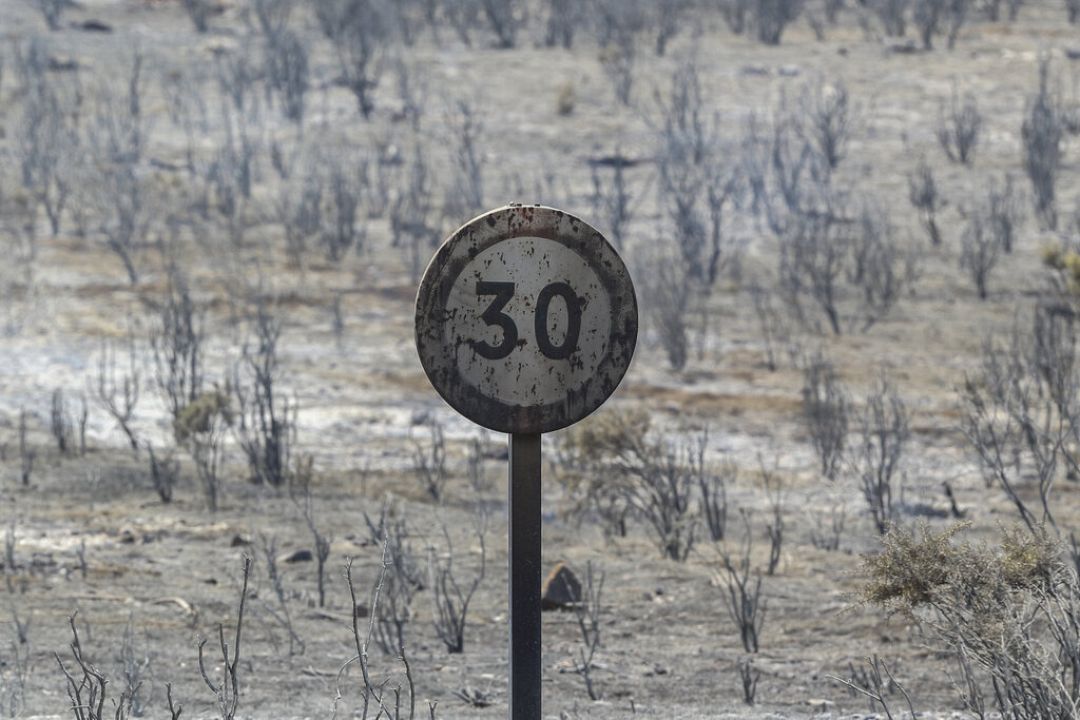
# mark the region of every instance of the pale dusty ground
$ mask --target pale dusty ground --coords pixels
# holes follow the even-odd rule
[[[955,707],[945,664],[914,627],[853,604],[860,554],[876,547],[875,535],[851,480],[820,481],[798,420],[800,375],[785,359],[779,372],[768,373],[749,301],[733,280],[717,296],[708,348],[673,376],[647,326],[634,365],[611,405],[646,408],[661,427],[709,423],[711,460],[728,459],[749,470],[729,493],[732,508],[764,508],[765,498],[752,473],[758,452],[777,464],[788,488],[788,540],[779,573],[765,582],[770,607],[758,664],[762,672],[756,708],[742,706],[734,666],[741,651],[714,584],[718,553],[703,542],[685,566],[661,560],[642,528],[615,542],[563,518],[565,498],[553,478],[545,484],[544,563],[594,561],[606,569],[604,644],[598,656],[602,703],[590,704],[578,679],[566,670],[577,632],[568,616],[544,614],[546,716],[667,717],[809,717],[825,706],[834,718],[866,710],[832,679],[872,652],[889,659],[921,711],[947,716]],[[229,546],[234,535],[274,534],[283,552],[309,546],[310,539],[290,500],[242,483],[235,454],[221,512],[205,512],[189,466],[174,503],[162,506],[148,484],[145,458],[133,459],[101,410],[90,412],[91,453],[81,458],[56,458],[45,432],[50,391],[59,386],[76,395],[90,378],[100,338],[124,333],[127,314],[143,315],[138,297],[161,285],[151,252],[144,253],[145,279],[133,292],[115,259],[97,244],[64,235],[42,241],[33,297],[7,291],[1,311],[8,331],[0,341],[0,446],[6,444],[0,520],[15,522],[17,559],[40,566],[17,573],[0,611],[0,674],[8,655],[9,606],[32,621],[26,716],[70,717],[53,653],[66,647],[65,617],[77,608],[89,657],[110,673],[116,672],[122,627],[132,619],[138,648],[153,659],[152,717],[160,717],[164,682],[171,681],[188,717],[213,716],[195,664],[195,639],[232,617],[241,549]],[[749,111],[763,112],[817,73],[846,81],[863,119],[843,170],[885,201],[903,232],[920,238],[904,179],[921,152],[930,157],[951,205],[944,211],[945,249],[927,253],[917,293],[867,334],[830,338],[799,335],[806,350],[823,342],[857,396],[887,366],[914,412],[915,441],[907,460],[905,501],[945,507],[939,484],[950,479],[979,533],[1012,519],[999,494],[985,490],[957,429],[955,386],[976,361],[985,333],[1008,325],[1038,280],[1039,235],[1029,219],[1017,251],[994,280],[991,300],[981,304],[957,267],[960,210],[991,174],[1020,173],[1018,127],[1040,50],[1055,54],[1058,69],[1072,76],[1061,50],[1080,44],[1055,3],[1027,6],[1018,25],[972,23],[954,51],[898,56],[863,38],[851,14],[820,43],[800,21],[777,48],[765,48],[710,26],[697,38],[705,88],[734,146]],[[250,607],[241,716],[254,718],[329,717],[336,670],[350,655],[347,594],[339,568],[352,555],[365,593],[375,574],[379,552],[367,544],[362,512],[375,513],[385,492],[403,498],[422,554],[437,510],[423,496],[411,472],[413,420],[427,412],[446,424],[454,477],[444,512],[469,567],[479,555],[464,530],[475,505],[465,499],[464,447],[478,431],[440,403],[421,372],[412,341],[414,282],[387,243],[386,221],[371,221],[369,251],[336,270],[314,263],[301,278],[274,257],[270,283],[282,295],[284,382],[301,404],[299,447],[315,457],[320,523],[334,534],[328,611],[313,608],[314,567],[286,566],[304,655],[287,657],[285,638],[255,599]],[[426,38],[408,56],[428,77],[431,110],[424,121],[436,166],[446,165],[440,118],[447,99],[473,97],[483,110],[489,205],[534,198],[589,216],[587,156],[620,147],[635,158],[649,156],[648,99],[675,62],[642,54],[634,111],[616,105],[589,40],[571,53],[535,48],[530,37],[519,50],[466,49],[447,39],[440,50]],[[488,435],[491,565],[471,613],[465,655],[448,656],[430,628],[430,597],[421,592],[411,633],[418,697],[438,700],[440,718],[495,717],[505,713],[506,573],[502,438]],[[173,4],[88,0],[70,18],[101,18],[118,31],[102,37],[68,29],[50,36],[57,50],[107,73],[137,40],[159,68],[207,61],[209,44],[234,42],[240,24],[228,15],[209,37],[197,37]],[[947,165],[933,137],[933,117],[954,80],[976,92],[987,123],[974,170]],[[351,96],[332,88],[312,93],[309,133],[334,132],[362,144],[388,122],[384,109],[370,126],[357,119]],[[29,409],[41,455],[32,486],[18,487],[15,430],[19,408]],[[202,302],[220,296],[221,282],[255,281],[250,262],[233,269],[204,258],[191,265]],[[840,553],[816,551],[808,540],[816,516],[838,502],[850,517]],[[736,230],[747,245],[743,278],[766,276],[774,269],[773,243],[742,217]],[[235,357],[237,344],[220,302],[211,314],[209,367],[217,374]],[[0,0],[0,31],[10,40],[41,30],[40,21],[21,1]],[[149,390],[136,424],[146,437],[166,438],[166,422]],[[180,137],[162,119],[150,155],[168,160],[180,153]],[[657,210],[649,193],[632,229],[634,245],[652,240]],[[529,187],[545,172],[559,178],[551,197],[519,198],[511,177]],[[1068,211],[1078,190],[1075,148],[1069,147],[1060,195]],[[494,706],[473,710],[452,695],[466,684],[492,694]],[[339,346],[331,333],[329,301],[344,292],[345,335]],[[261,223],[249,232],[248,258],[262,256],[261,241],[280,239],[277,228]],[[578,104],[569,118],[555,114],[556,95],[567,82],[574,86]],[[0,127],[14,121],[13,80],[0,87]],[[1080,487],[1065,484],[1057,495],[1061,508],[1076,508]],[[314,76],[330,78],[328,51],[321,45]],[[90,573],[80,578],[74,552],[84,541]],[[291,131],[271,112],[267,130],[286,138]],[[652,172],[648,163],[630,172],[638,189]],[[669,55],[687,52],[692,39],[684,33]],[[191,616],[166,598],[182,598],[198,611]],[[392,107],[394,93],[384,90],[378,104]],[[261,566],[254,587],[268,593]],[[393,669],[392,659],[376,656],[377,667]]]

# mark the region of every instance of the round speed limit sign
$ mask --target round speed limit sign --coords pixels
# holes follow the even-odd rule
[[[572,425],[599,407],[612,393],[627,370],[636,345],[638,323],[636,298],[630,276],[620,257],[600,233],[576,217],[550,207],[513,205],[482,214],[459,229],[438,250],[421,281],[416,304],[416,341],[423,368],[439,394],[462,415],[487,428],[506,433],[544,433]]]

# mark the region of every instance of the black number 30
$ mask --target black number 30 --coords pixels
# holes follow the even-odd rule
[[[549,359],[568,359],[577,349],[581,325],[582,302],[566,282],[557,282],[548,285],[542,289],[537,298],[534,325],[536,339],[540,351]],[[512,318],[502,311],[514,295],[515,283],[503,282],[478,281],[476,291],[478,296],[493,295],[494,299],[480,317],[487,325],[499,327],[502,331],[502,341],[495,346],[483,341],[473,341],[472,345],[477,354],[487,359],[498,360],[509,356],[518,343],[518,329]],[[548,318],[551,302],[556,297],[560,297],[566,306],[568,322],[563,342],[558,345],[552,342],[548,330]]]

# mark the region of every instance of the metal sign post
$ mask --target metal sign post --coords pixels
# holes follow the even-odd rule
[[[510,436],[509,471],[509,560],[511,569],[509,583],[510,619],[510,717],[514,720],[539,720],[541,716],[541,576],[541,435],[515,433]]]
[[[541,717],[541,434],[570,426],[597,409],[614,391],[627,370],[636,345],[638,327],[636,298],[630,276],[620,257],[600,233],[576,217],[549,207],[512,205],[483,214],[460,228],[439,248],[421,280],[416,303],[416,344],[424,371],[445,401],[468,419],[490,429],[510,434],[509,512],[510,604],[510,719],[537,720]]]

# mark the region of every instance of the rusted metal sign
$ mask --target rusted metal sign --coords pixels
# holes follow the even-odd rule
[[[483,214],[460,228],[438,249],[421,282],[416,303],[416,341],[422,365],[436,390],[458,412],[480,425],[501,432],[531,434],[549,432],[571,425],[597,409],[614,391],[627,370],[636,345],[638,323],[636,298],[630,276],[620,257],[602,235],[579,218],[549,207],[512,205]]]

